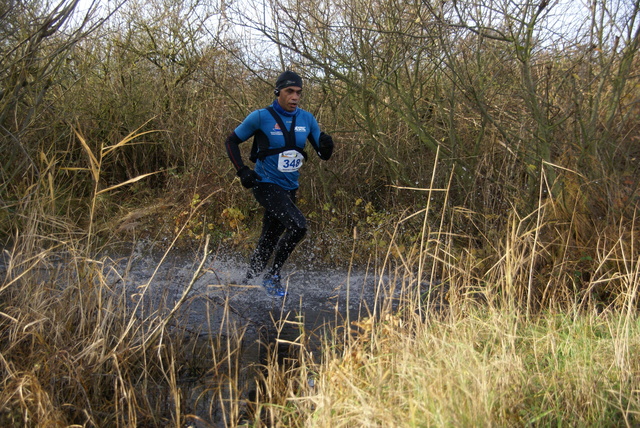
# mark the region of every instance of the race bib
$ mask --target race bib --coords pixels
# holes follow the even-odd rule
[[[302,166],[304,158],[302,154],[295,150],[289,150],[283,152],[279,154],[278,161],[278,170],[282,172],[293,172],[298,170]]]

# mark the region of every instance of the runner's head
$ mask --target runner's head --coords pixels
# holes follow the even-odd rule
[[[287,70],[278,77],[276,81],[275,88],[276,96],[278,96],[278,92],[283,89],[291,86],[295,86],[301,88],[302,88],[302,80],[300,76],[296,73],[292,71]]]
[[[276,81],[275,91],[274,92],[277,98],[279,104],[285,111],[294,112],[298,106],[302,92],[302,80],[300,76],[294,72],[290,71],[285,71],[280,75]]]

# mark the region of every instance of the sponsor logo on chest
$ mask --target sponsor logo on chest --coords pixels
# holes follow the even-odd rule
[[[283,133],[279,125],[276,123],[273,128],[271,132],[271,135],[283,135]],[[306,126],[297,126],[294,128],[294,132],[298,133],[298,132],[302,133],[307,132],[307,130]]]
[[[282,131],[279,125],[276,123],[273,128],[271,132],[271,135],[283,135]]]

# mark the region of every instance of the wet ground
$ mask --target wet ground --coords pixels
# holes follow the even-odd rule
[[[204,260],[198,251],[188,254],[183,251],[155,252],[141,245],[117,257],[106,255],[100,257],[110,289],[123,291],[141,323],[150,325],[172,314],[167,325],[173,342],[183,346],[179,381],[186,404],[184,412],[197,415],[202,422],[188,426],[226,426],[220,401],[235,405],[250,400],[268,353],[283,359],[292,357],[291,350],[303,350],[306,357],[316,357],[324,339],[336,333],[336,326],[342,326],[380,311],[380,307],[390,294],[388,278],[380,278],[367,270],[359,269],[318,267],[288,263],[281,275],[289,293],[285,298],[271,296],[258,284],[240,285],[247,266],[244,258],[233,255],[210,254]],[[0,273],[9,261],[0,257]],[[231,352],[234,363],[222,362]],[[65,258],[60,256],[60,266],[66,265]],[[220,384],[225,375],[227,385]]]
[[[166,254],[137,244],[118,255],[102,254],[90,262],[102,266],[108,287],[119,295],[124,293],[130,309],[134,311],[142,329],[155,327],[159,320],[167,320],[167,340],[176,346],[174,357],[178,363],[178,381],[184,403],[180,413],[196,415],[186,427],[223,427],[231,424],[224,418],[230,414],[241,415],[260,386],[259,382],[267,361],[294,359],[304,354],[304,358],[317,358],[324,340],[337,333],[343,335],[345,330],[336,326],[349,326],[352,322],[379,312],[382,304],[397,302],[398,295],[391,292],[392,280],[378,277],[368,269],[332,268],[288,263],[281,274],[289,295],[283,298],[269,295],[259,284],[240,285],[248,264],[242,256],[221,254],[219,250],[203,259],[202,252],[171,251]],[[44,279],[68,265],[72,271],[75,265],[62,255],[53,262],[54,268],[41,271]],[[157,401],[167,402],[167,414],[171,414],[172,406],[168,391],[163,392],[159,386]],[[9,261],[9,253],[3,252],[0,258],[0,274],[5,275]]]
[[[218,315],[225,317],[224,321],[247,325],[247,334],[253,330],[272,323],[272,316],[294,312],[303,315],[309,331],[327,322],[334,322],[337,318],[356,318],[372,309],[377,296],[384,293],[383,286],[372,274],[348,269],[334,269],[292,266],[282,272],[282,282],[287,288],[287,297],[276,297],[268,295],[257,280],[255,284],[241,285],[246,267],[245,261],[235,256],[212,255],[208,257],[187,295],[187,302],[177,315],[184,324],[199,327],[206,323],[218,326],[223,320],[210,311],[213,305],[229,309]],[[145,257],[121,262],[118,273],[132,293],[140,293],[140,285],[148,284],[145,307],[147,311],[154,311],[161,306],[169,308],[178,301],[193,279],[201,260],[180,255],[166,257],[161,264],[158,257]]]
[[[290,358],[292,349],[304,349],[306,355],[317,355],[323,339],[333,332],[336,325],[342,325],[369,315],[385,293],[384,283],[369,273],[347,269],[336,269],[290,266],[281,273],[288,292],[286,298],[270,296],[259,284],[239,285],[246,269],[246,260],[232,256],[210,255],[199,269],[202,255],[186,256],[182,254],[170,255],[164,258],[134,253],[116,264],[114,276],[123,278],[119,282],[129,290],[132,302],[141,301],[138,311],[141,318],[152,317],[160,313],[168,314],[175,305],[183,300],[170,325],[173,330],[187,337],[185,341],[195,348],[201,345],[210,347],[212,337],[219,341],[219,346],[237,350],[239,366],[237,372],[241,391],[237,391],[235,398],[243,401],[254,393],[257,371],[266,361],[266,352],[273,352],[274,346],[280,358]],[[207,367],[198,368],[198,361],[193,361],[195,369],[188,372],[182,380],[192,411],[207,423],[198,426],[225,426],[220,409],[215,408],[214,388],[207,384],[216,381]],[[228,392],[232,400],[234,392]],[[207,398],[207,387],[211,392]]]

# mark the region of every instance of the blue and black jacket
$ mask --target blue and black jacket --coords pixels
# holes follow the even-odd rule
[[[226,139],[225,146],[229,156],[237,171],[245,166],[238,145],[254,136],[254,147],[251,160],[256,162],[255,170],[261,177],[261,182],[274,183],[286,190],[298,189],[299,171],[283,172],[278,170],[278,155],[286,150],[296,150],[303,154],[306,160],[305,148],[307,139],[320,158],[326,160],[330,158],[332,150],[321,149],[319,145],[320,129],[315,117],[309,112],[299,108],[292,112],[288,112],[281,108],[276,99],[273,104],[269,107],[253,111],[245,119]],[[292,138],[288,139],[286,134],[291,133],[293,124],[293,131]],[[286,128],[284,133],[282,129],[282,124]],[[279,116],[280,120],[276,120]]]

